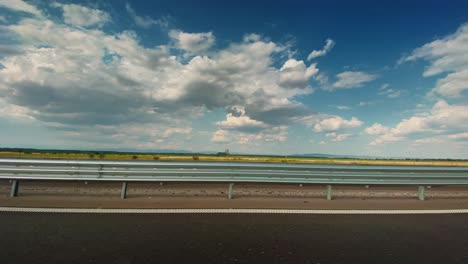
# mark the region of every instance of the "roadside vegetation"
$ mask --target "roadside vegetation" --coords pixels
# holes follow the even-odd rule
[[[208,162],[251,162],[274,163],[293,163],[316,164],[356,165],[369,165],[410,166],[468,166],[468,160],[418,159],[368,159],[346,158],[301,157],[275,156],[236,155],[199,154],[159,153],[123,153],[115,152],[63,151],[52,151],[40,150],[18,151],[4,150],[0,152],[0,158],[20,158],[43,159],[68,159],[91,160],[124,160],[147,161],[185,161]]]

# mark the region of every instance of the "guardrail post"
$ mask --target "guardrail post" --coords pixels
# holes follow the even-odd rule
[[[327,185],[327,200],[332,200],[332,185]]]
[[[424,199],[425,201],[425,187],[423,186],[419,186],[418,189],[418,196],[419,200],[423,201]]]
[[[228,199],[232,199],[232,192],[234,183],[230,183],[229,185],[228,192]]]
[[[101,163],[98,168],[98,178],[101,178],[102,176],[103,165]]]
[[[128,184],[127,182],[123,182],[122,186],[121,195],[121,199],[125,199],[127,194],[127,190]]]
[[[19,180],[13,180],[12,182],[12,186],[11,190],[10,197],[14,197],[18,196],[19,184]]]

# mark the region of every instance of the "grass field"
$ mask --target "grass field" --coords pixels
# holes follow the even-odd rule
[[[354,165],[378,165],[401,166],[468,166],[468,160],[409,160],[387,159],[368,159],[334,158],[297,157],[263,156],[247,156],[233,155],[223,156],[215,155],[169,154],[152,154],[112,153],[63,153],[27,152],[0,152],[0,158],[22,158],[45,159],[72,159],[95,160],[119,160],[154,161],[199,161],[222,162],[254,162],[277,163],[294,163],[317,164],[331,164]]]

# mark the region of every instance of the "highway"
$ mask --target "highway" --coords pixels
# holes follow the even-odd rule
[[[380,263],[468,263],[468,214],[410,215],[319,215],[223,214],[68,214],[46,213],[20,213],[2,212],[0,216],[0,263],[270,263]]]

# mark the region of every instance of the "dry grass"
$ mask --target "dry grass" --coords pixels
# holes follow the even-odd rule
[[[206,161],[229,162],[255,162],[278,163],[294,163],[317,164],[331,164],[354,165],[364,165],[415,166],[468,166],[468,161],[464,160],[463,161],[457,160],[452,161],[448,160],[409,160],[357,159],[320,158],[278,157],[244,156],[229,155],[229,156],[204,155],[190,156],[192,155],[146,154],[110,154],[106,153],[102,154],[72,153],[37,153],[7,152],[0,152],[0,158],[29,158],[38,159],[42,158],[51,159],[73,159],[96,160],[131,160],[152,161],[156,160],[161,161]]]

